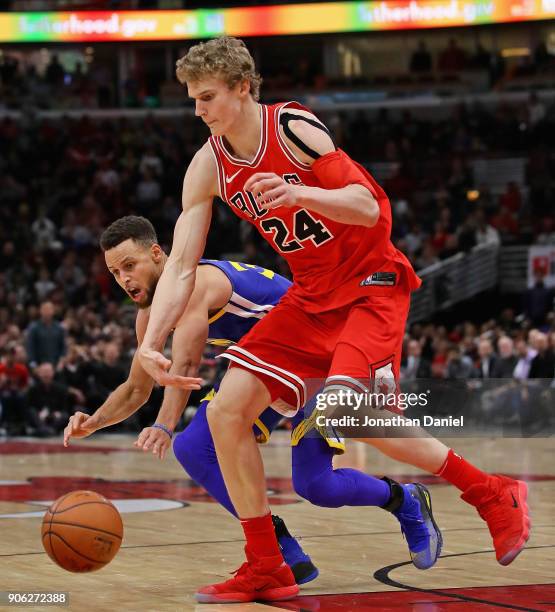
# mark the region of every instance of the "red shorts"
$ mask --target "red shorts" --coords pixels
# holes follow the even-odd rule
[[[338,309],[316,314],[306,312],[286,298],[262,319],[238,344],[228,347],[221,356],[231,360],[233,364],[251,371],[263,381],[271,394],[273,407],[286,416],[291,416],[307,402],[309,398],[325,384],[347,386],[362,392],[375,390],[380,381],[398,379],[403,339],[410,302],[410,290],[401,285],[393,287],[371,287],[368,296]],[[368,389],[368,381],[372,381],[373,389]]]

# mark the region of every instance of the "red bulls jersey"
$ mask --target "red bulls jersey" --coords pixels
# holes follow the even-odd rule
[[[345,305],[378,290],[383,290],[385,284],[402,284],[414,290],[421,283],[405,256],[394,247],[390,241],[391,225],[391,208],[386,194],[365,169],[357,165],[363,176],[364,184],[376,198],[380,209],[380,218],[373,228],[339,223],[321,214],[301,207],[280,207],[270,210],[261,209],[252,194],[244,191],[244,185],[248,178],[257,172],[272,172],[284,178],[287,182],[325,188],[310,166],[297,158],[280,133],[279,126],[280,113],[285,109],[306,109],[296,102],[259,106],[262,126],[258,150],[252,162],[234,157],[223,137],[210,137],[209,141],[218,169],[218,179],[221,198],[228,204],[237,216],[252,223],[273,248],[287,260],[293,275],[294,283],[283,300],[292,300],[308,312],[321,312]]]

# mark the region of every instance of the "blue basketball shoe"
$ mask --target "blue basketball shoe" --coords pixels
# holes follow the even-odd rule
[[[386,477],[382,478],[391,486],[391,498],[385,509],[389,511],[399,520],[402,532],[406,539],[413,564],[419,569],[429,569],[435,564],[440,555],[443,542],[442,535],[434,519],[432,512],[431,498],[427,488],[418,483],[402,485]]]
[[[312,563],[311,559],[303,550],[298,542],[289,532],[283,520],[276,515],[272,515],[272,520],[279,545],[285,561],[292,571],[298,585],[304,584],[313,580],[319,575],[319,571],[316,566]]]

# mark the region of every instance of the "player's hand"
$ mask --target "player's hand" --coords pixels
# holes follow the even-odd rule
[[[81,412],[77,412],[69,418],[68,423],[65,428],[63,434],[64,435],[63,444],[66,448],[69,444],[70,437],[77,438],[83,438],[90,435],[100,428],[97,418]]]
[[[165,386],[174,386],[188,390],[199,390],[203,379],[195,377],[185,377],[169,373],[172,362],[157,351],[148,348],[142,349],[139,350],[139,360],[143,369],[160,385]]]
[[[159,459],[163,459],[171,445],[171,439],[169,435],[161,429],[152,427],[147,427],[142,430],[137,439],[133,444],[137,448],[146,451],[152,449],[152,454],[156,455]]]
[[[291,184],[287,182],[281,177],[274,173],[254,173],[245,183],[244,190],[252,192],[261,208],[268,210],[282,206],[289,207],[298,205],[298,197],[300,185]]]

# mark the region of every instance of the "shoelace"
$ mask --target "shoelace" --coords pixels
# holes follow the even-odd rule
[[[249,562],[244,562],[240,567],[229,573],[234,576],[223,583],[225,584],[232,583],[235,585],[238,585],[246,589],[252,589],[252,582],[249,575],[250,571],[250,566]]]

